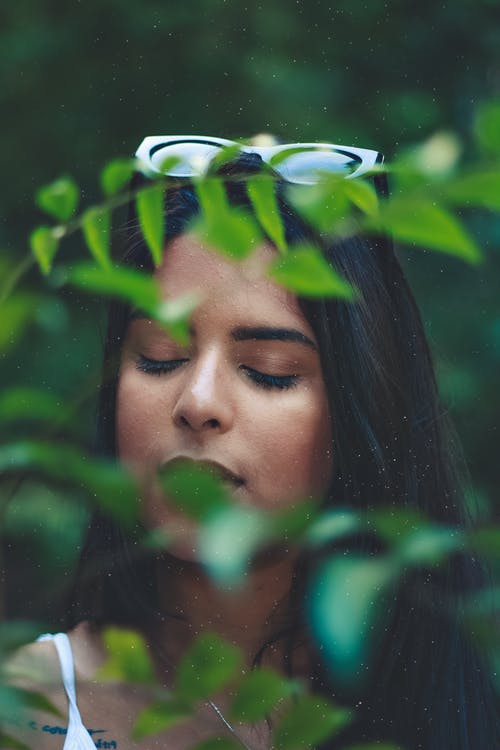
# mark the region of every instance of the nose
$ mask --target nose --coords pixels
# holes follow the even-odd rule
[[[233,421],[233,416],[229,396],[224,379],[221,357],[216,351],[212,350],[198,360],[192,361],[186,370],[177,399],[174,405],[172,416],[175,426],[183,428],[188,428],[196,432],[210,431],[225,432],[231,428]]]

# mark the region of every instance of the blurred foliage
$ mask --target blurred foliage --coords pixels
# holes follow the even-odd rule
[[[268,130],[287,142],[319,140],[378,148],[391,160],[409,146],[441,131],[456,133],[462,141],[465,161],[496,152],[490,141],[498,130],[498,104],[477,115],[479,104],[498,94],[500,32],[497,0],[422,1],[417,8],[407,0],[374,1],[342,0],[333,5],[325,0],[273,0],[267,4],[198,0],[185,5],[169,0],[111,0],[61,3],[57,0],[24,0],[2,4],[0,11],[1,77],[0,102],[3,118],[2,172],[9,177],[2,194],[3,221],[0,227],[0,244],[14,263],[26,246],[26,228],[40,223],[32,197],[38,187],[63,174],[84,186],[87,206],[98,200],[101,186],[109,196],[129,174],[128,158],[147,133],[205,133],[236,138]],[[500,297],[498,293],[500,220],[488,213],[465,211],[466,219],[489,252],[485,265],[476,271],[433,255],[402,250],[399,254],[416,292],[435,357],[442,393],[456,420],[475,482],[470,505],[482,514],[493,506],[498,479],[495,451],[500,405],[496,374],[500,361]],[[81,389],[81,375],[95,364],[100,320],[75,293],[68,291],[69,317],[62,329],[69,365],[54,372],[50,341],[37,322],[18,321],[27,331],[18,353],[19,368],[6,362],[4,372],[27,386],[44,379],[65,394]],[[113,158],[121,160],[99,184],[97,167]],[[49,258],[54,238],[37,236]],[[12,300],[11,320],[18,313]]]
[[[171,501],[200,522],[200,559],[216,585],[234,587],[244,579],[249,562],[268,544],[294,536],[301,544],[315,546],[364,530],[378,535],[388,549],[378,556],[332,555],[315,572],[310,588],[309,625],[340,685],[359,686],[372,660],[373,646],[387,621],[398,583],[408,569],[434,566],[467,547],[497,563],[500,527],[476,527],[470,533],[434,524],[410,509],[355,513],[341,509],[318,514],[314,502],[274,515],[233,505],[214,472],[181,463],[158,477]],[[14,548],[26,531],[36,541],[34,559],[25,556],[27,578],[37,558],[46,575],[53,573],[56,559],[64,576],[75,564],[89,505],[97,505],[129,528],[138,522],[137,488],[132,478],[118,465],[86,454],[71,428],[85,399],[68,408],[44,389],[16,385],[5,390],[0,401],[0,416],[8,434],[0,450],[4,546]],[[59,291],[69,285],[102,297],[117,296],[156,319],[175,337],[185,338],[196,299],[184,297],[173,303],[162,300],[153,278],[110,261],[109,241],[112,211],[132,199],[137,206],[141,231],[155,264],[160,263],[164,232],[163,192],[170,178],[161,176],[132,194],[123,182],[123,164],[117,170],[111,161],[100,171],[105,197],[99,204],[74,216],[80,190],[74,181],[61,177],[35,193],[43,210],[59,223],[34,229],[32,237],[40,233],[66,241],[42,249],[39,241],[31,242],[32,262],[39,265],[41,293],[24,294],[31,264],[24,259],[5,279],[2,294],[4,309],[17,298],[20,314],[3,347],[9,354],[48,288]],[[372,188],[370,173],[354,180],[319,174],[317,185],[287,185],[289,199],[317,230],[345,236],[363,231],[391,233],[409,245],[419,246],[424,239],[429,250],[452,255],[470,265],[482,264],[484,254],[456,210],[474,203],[491,207],[489,192],[500,176],[500,168],[479,160],[472,174],[456,169],[460,148],[433,162],[431,153],[444,142],[435,136],[383,168],[394,176],[393,195],[380,199]],[[198,637],[180,662],[173,695],[156,691],[155,700],[138,716],[133,735],[136,740],[161,731],[191,715],[197,701],[206,700],[233,678],[242,658],[239,650],[208,632]],[[314,246],[287,247],[273,197],[269,202],[269,177],[251,177],[251,197],[258,219],[274,235],[280,254],[266,273],[279,285],[308,297],[329,296],[356,300],[356,292],[330,267]],[[237,260],[244,259],[263,236],[254,219],[227,203],[220,179],[207,173],[195,178],[202,211],[196,227],[216,250]],[[351,712],[327,704],[321,697],[300,695],[272,734],[275,745],[286,750],[314,745],[352,720]],[[139,634],[114,628],[105,633],[104,642],[110,656],[99,677],[156,685],[146,646]],[[495,588],[482,591],[482,601],[466,601],[464,624],[472,625],[492,666],[498,663],[498,647],[492,640],[491,616],[499,607]],[[43,696],[7,684],[0,699],[5,718],[30,707],[52,710]],[[67,239],[80,232],[94,264],[71,260]],[[268,684],[269,700],[293,693],[279,686],[275,675],[257,677]],[[254,699],[238,696],[235,711],[257,711],[256,689],[247,687]],[[146,533],[142,543],[160,549],[170,543],[167,528],[164,535]],[[62,550],[54,557],[54,545],[61,522],[64,528]],[[495,148],[496,141],[488,130],[488,148]],[[491,604],[486,616],[483,610],[486,596]],[[32,430],[41,429],[41,439],[33,438]],[[332,195],[340,197],[332,214]],[[32,528],[35,517],[40,525],[39,531]],[[105,232],[99,222],[105,217]]]
[[[168,1],[86,3],[22,0],[0,9],[3,77],[0,99],[5,112],[3,157],[10,184],[3,198],[0,346],[6,388],[0,399],[2,492],[0,502],[4,551],[18,576],[7,592],[8,614],[50,617],[44,597],[57,597],[57,580],[74,567],[90,506],[98,504],[132,524],[136,511],[134,487],[123,471],[81,452],[92,436],[95,385],[99,378],[99,334],[102,318],[94,297],[111,295],[125,298],[158,319],[179,341],[186,338],[188,317],[197,301],[188,297],[172,308],[162,303],[150,278],[110,265],[111,216],[130,196],[123,196],[136,144],[148,133],[209,133],[232,138],[268,130],[286,141],[329,141],[379,148],[389,156],[392,199],[380,206],[368,181],[337,183],[338,201],[333,209],[325,201],[333,186],[289,193],[295,207],[320,228],[347,234],[359,226],[374,231],[390,231],[402,245],[398,254],[414,287],[434,353],[441,392],[458,425],[474,480],[469,504],[480,525],[468,538],[409,515],[365,518],[345,510],[313,518],[278,518],[269,533],[284,534],[289,522],[308,545],[339,538],[368,523],[390,546],[378,562],[349,557],[329,560],[316,579],[316,611],[311,612],[312,625],[335,667],[348,678],[369,658],[370,632],[383,625],[378,616],[395,581],[410,567],[434,565],[464,545],[498,563],[499,528],[486,525],[496,510],[500,340],[499,247],[500,240],[499,201],[500,105],[493,97],[499,79],[497,1],[422,2],[417,10],[407,2],[290,3],[280,0],[264,6],[199,0],[184,6]],[[193,701],[210,693],[234,675],[239,656],[215,637],[196,643],[180,671],[177,697],[161,695],[136,721],[137,738],[185,717]],[[237,580],[262,540],[262,519],[227,508],[208,479],[194,478],[201,488],[198,500],[211,495],[214,514],[204,519],[202,546],[206,567],[219,583]],[[272,278],[288,288],[310,296],[354,294],[311,247],[288,252],[266,181],[253,180],[250,195],[259,221],[280,248]],[[226,205],[217,180],[205,179],[196,185],[204,213],[195,230],[221,250],[241,258],[248,253],[259,231],[251,217]],[[302,695],[275,734],[276,746],[293,749],[316,742],[349,721],[349,715]],[[137,633],[109,631],[107,678],[152,681],[147,655]],[[160,181],[135,196],[141,228],[157,264],[164,234]],[[493,589],[466,604],[466,618],[498,666],[494,618],[499,593]],[[254,710],[258,692],[266,705],[293,691],[271,675],[261,675],[262,684],[244,683],[232,709],[235,716]],[[0,701],[8,711],[38,704],[40,696],[7,687]],[[0,634],[0,650],[8,653],[20,644],[8,631]],[[332,597],[345,603],[336,612],[321,610]],[[189,478],[178,482],[178,497],[185,502]],[[221,534],[233,539],[221,560]],[[23,624],[19,631],[27,643],[33,635]],[[206,680],[193,680],[193,663]],[[199,513],[199,501],[186,510]]]
[[[273,733],[273,746],[282,750],[296,750],[309,747],[339,730],[352,719],[352,712],[336,706],[319,696],[308,695],[301,681],[283,678],[268,667],[248,672],[241,669],[242,657],[240,650],[214,633],[206,632],[198,636],[184,654],[178,667],[174,689],[169,692],[157,684],[144,641],[136,632],[115,628],[105,628],[103,638],[107,653],[107,660],[99,672],[100,679],[149,684],[154,695],[154,701],[139,713],[134,726],[133,739],[140,740],[183,721],[192,714],[198,701],[208,701],[230,683],[233,689],[228,715],[234,721],[254,722],[265,718],[272,709],[284,702],[285,712]]]
[[[181,463],[158,477],[171,501],[200,522],[200,557],[209,575],[220,586],[236,586],[244,577],[248,564],[268,543],[296,536],[302,544],[314,546],[350,535],[353,530],[375,532],[388,547],[380,556],[332,555],[318,569],[311,584],[308,616],[312,631],[341,685],[359,685],[391,607],[398,582],[408,568],[436,566],[452,553],[467,547],[495,561],[498,557],[500,528],[476,526],[471,534],[437,525],[412,510],[380,510],[363,514],[341,509],[319,514],[311,502],[274,516],[233,505],[215,473]],[[290,186],[290,199],[315,227],[344,234],[364,230],[396,233],[409,244],[418,244],[426,231],[430,248],[475,265],[483,261],[481,250],[452,209],[485,198],[497,172],[477,166],[473,180],[455,173],[446,159],[429,172],[424,158],[436,145],[431,139],[387,168],[395,174],[394,196],[380,202],[368,182],[341,180],[327,175],[315,186]],[[10,438],[0,449],[0,468],[4,482],[10,478],[25,480],[9,489],[3,500],[4,522],[3,537],[13,546],[36,517],[41,525],[36,554],[50,574],[58,523],[65,528],[61,557],[63,571],[73,568],[86,515],[79,493],[129,526],[137,520],[137,491],[131,478],[120,467],[86,455],[76,444]],[[63,222],[43,230],[63,239],[80,230],[96,264],[66,262],[63,246],[51,253],[50,262],[32,243],[33,260],[39,264],[42,286],[76,285],[97,295],[121,297],[160,321],[174,335],[187,332],[189,317],[197,300],[182,300],[172,315],[150,276],[109,263],[109,252],[88,228],[89,209],[73,217],[78,186],[63,178],[39,190],[46,213]],[[197,701],[206,700],[234,677],[242,658],[239,650],[208,632],[198,637],[180,662],[173,694],[156,688],[153,702],[138,715],[132,737],[139,740],[189,718]],[[268,178],[263,176],[263,191],[256,176],[251,182],[256,213],[277,237],[281,253],[268,272],[277,283],[307,296],[346,296],[346,286],[314,247],[287,248],[282,227],[276,227],[276,201],[266,202]],[[299,695],[274,731],[273,743],[284,750],[312,746],[352,721],[351,712],[328,704],[316,696]],[[42,389],[13,386],[0,399],[0,418],[23,435],[26,425],[45,426],[53,436],[71,429],[76,412]],[[99,678],[155,685],[156,680],[145,643],[137,632],[108,628],[103,637],[109,656]],[[101,172],[102,185],[108,181],[104,202],[93,209],[95,216],[109,215],[114,206],[133,197],[142,215],[140,225],[155,264],[163,237],[163,180],[139,189],[135,197],[108,183],[113,167],[108,163]],[[211,241],[224,255],[248,229],[237,220],[242,212],[229,206],[223,196],[220,179],[201,175],[196,182],[203,212],[197,225],[212,227]],[[278,700],[294,695],[295,688],[272,673],[257,672],[246,678],[229,715],[262,718]],[[473,626],[493,666],[499,661],[489,617],[498,607],[497,591],[493,589],[482,592],[482,601],[467,601],[465,623]],[[5,717],[30,707],[53,710],[43,697],[8,685],[0,697]],[[3,305],[16,296],[28,267],[23,261],[20,270],[4,287]],[[164,536],[145,534],[144,544],[169,547],[168,528]],[[77,490],[73,504],[53,493],[53,487]],[[21,297],[29,320],[37,295]],[[341,196],[332,221],[329,195]],[[260,239],[260,229],[251,230],[249,248]],[[418,198],[424,190],[428,196],[424,213]],[[0,645],[8,655],[11,649],[8,638]],[[486,617],[483,610],[486,596],[491,606]],[[68,544],[67,528],[73,528],[73,537]],[[17,745],[4,734],[3,744]],[[26,482],[26,476],[34,478],[38,484]]]

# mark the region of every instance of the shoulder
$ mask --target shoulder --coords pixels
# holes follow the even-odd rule
[[[31,747],[43,750],[58,750],[63,747],[68,718],[67,700],[62,681],[59,659],[54,644],[50,639],[27,644],[13,653],[3,666],[4,680],[9,687],[18,688],[37,694],[44,700],[51,704],[56,713],[42,708],[25,708],[21,714],[12,713],[10,720],[5,723],[4,732]]]
[[[14,653],[4,667],[5,676],[9,685],[39,694],[53,706],[57,713],[41,708],[26,709],[21,716],[13,717],[9,723],[2,728],[4,732],[25,745],[36,750],[63,750],[68,728],[68,699],[64,687],[60,661],[54,640],[50,639],[28,644]],[[99,630],[88,623],[82,623],[67,634],[71,648],[75,678],[78,709],[84,726],[88,729],[97,747],[126,747],[128,737],[121,729],[124,724],[129,727],[123,716],[128,717],[130,710],[142,707],[142,702],[125,686],[102,683],[97,676],[99,668],[106,659]]]
[[[10,681],[14,682],[17,686],[29,689],[42,688],[52,690],[62,689],[61,667],[53,637],[28,644],[17,650],[9,659],[5,666],[5,670]],[[70,643],[76,675],[80,674],[84,678],[92,677],[104,660],[104,655],[99,634],[88,622],[82,622],[67,634]]]

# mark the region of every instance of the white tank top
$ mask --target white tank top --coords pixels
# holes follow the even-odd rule
[[[77,706],[75,682],[74,664],[71,646],[68,636],[64,633],[59,633],[54,635],[48,634],[41,635],[37,640],[40,641],[52,640],[56,648],[59,658],[63,685],[67,696],[69,709],[69,716],[67,732],[63,750],[96,750],[96,746],[83,723]]]

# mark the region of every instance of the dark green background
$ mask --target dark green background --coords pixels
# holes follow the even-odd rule
[[[357,0],[226,2],[219,0],[20,0],[2,3],[0,14],[2,213],[0,244],[11,259],[25,255],[29,229],[44,220],[34,207],[33,194],[38,186],[67,173],[82,185],[84,204],[99,200],[98,171],[108,159],[132,154],[144,134],[188,133],[242,138],[266,130],[287,141],[323,140],[380,149],[389,158],[440,130],[453,130],[464,139],[466,159],[476,158],[472,134],[476,109],[485,100],[500,93],[500,3],[495,0],[457,0],[453,2]],[[474,213],[467,220],[486,251],[486,263],[474,269],[450,257],[406,247],[399,251],[419,303],[435,357],[444,403],[454,416],[472,474],[474,488],[484,515],[497,502],[500,345],[500,223],[497,215]],[[99,366],[100,318],[93,304],[64,292],[60,301],[53,297],[3,363],[3,384],[38,383],[71,400],[90,391]],[[91,433],[92,398],[81,413],[82,432]],[[77,238],[62,245],[67,257],[82,245]],[[37,271],[27,279],[32,286],[40,285]]]

